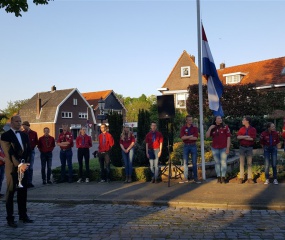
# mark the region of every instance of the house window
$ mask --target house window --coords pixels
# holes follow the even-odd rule
[[[62,112],[61,114],[62,118],[72,118],[72,112]]]
[[[190,66],[184,66],[182,67],[181,68],[181,77],[190,77]]]
[[[186,101],[188,97],[188,94],[186,93],[178,93],[180,94],[176,94],[176,108],[186,108]]]
[[[285,67],[284,67],[281,72],[281,75],[284,76],[285,74]]]
[[[87,112],[79,112],[79,116],[78,114],[79,118],[83,119],[87,119]]]
[[[113,110],[113,113],[117,113],[122,115],[122,110]]]
[[[75,97],[73,100],[73,105],[76,106],[77,104],[77,99]]]
[[[231,76],[227,76],[226,79],[226,83],[229,84],[233,84],[241,82],[240,81],[240,75],[233,75]]]

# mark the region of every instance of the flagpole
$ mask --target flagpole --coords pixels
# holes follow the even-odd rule
[[[200,128],[200,140],[202,165],[202,176],[203,180],[206,180],[205,165],[204,143],[204,128],[203,123],[204,125],[203,112],[203,101],[202,82],[202,74],[201,50],[201,28],[200,9],[200,0],[198,0],[196,1],[197,7],[197,29],[198,49],[198,68],[199,88],[199,102]]]

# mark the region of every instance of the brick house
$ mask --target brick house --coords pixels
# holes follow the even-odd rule
[[[285,91],[285,57],[279,57],[281,58],[276,58],[229,67],[226,67],[224,63],[220,64],[220,69],[217,69],[218,74],[220,79],[224,85],[229,84],[244,84],[253,83],[256,85],[256,89],[260,89],[262,91]],[[186,109],[186,102],[188,95],[187,89],[189,85],[198,84],[198,68],[195,63],[195,57],[190,55],[184,50],[168,77],[160,89],[157,89],[163,94],[174,94],[175,104],[175,108]],[[203,84],[206,84],[206,79],[202,77]],[[284,115],[280,116],[285,118],[285,114]]]
[[[89,104],[79,91],[78,89],[74,88],[70,89],[58,90],[53,86],[50,91],[37,93],[18,111],[23,121],[29,121],[32,129],[38,133],[38,136],[43,136],[43,127],[50,127],[50,134],[56,138],[57,138],[62,128],[62,123],[67,123],[69,126],[74,138],[76,138],[82,125],[86,126],[90,135],[94,138],[94,127],[96,123],[94,112]]]
[[[100,126],[102,122],[107,123],[107,119],[99,119],[99,115],[105,115],[105,118],[108,114],[116,112],[123,115],[123,120],[125,123],[126,115],[126,109],[122,102],[117,98],[113,90],[105,90],[103,91],[102,91],[82,93],[82,95],[86,100],[92,107],[94,111],[97,122],[96,133],[94,134],[98,135],[100,132]],[[99,106],[99,100],[103,100],[105,104],[103,113],[100,111]]]

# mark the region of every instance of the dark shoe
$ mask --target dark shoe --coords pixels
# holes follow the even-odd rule
[[[0,194],[0,198],[3,198],[4,196],[4,194]]]
[[[194,179],[194,183],[199,184],[201,184],[201,180],[200,182],[199,179]]]
[[[47,183],[48,184],[52,184],[52,181],[48,180]]]
[[[31,220],[28,216],[23,218],[21,217],[18,219],[24,223],[34,223],[34,220]]]
[[[153,178],[152,177],[151,183],[155,183],[155,179]]]
[[[46,181],[44,179],[43,181],[43,185],[46,185]]]
[[[155,180],[156,185],[158,183],[160,182],[157,180]]]
[[[221,177],[217,177],[217,183],[221,183]]]
[[[254,183],[253,179],[248,179],[247,183],[250,184],[254,184],[255,182]]]
[[[223,178],[222,176],[221,181],[222,184],[226,184],[226,181],[224,176]]]
[[[17,224],[15,221],[8,221],[7,223],[9,227],[16,228],[17,228],[18,225]]]
[[[35,186],[31,183],[30,182],[27,186],[27,188],[33,188]]]
[[[241,178],[238,179],[238,184],[243,184],[243,179]]]

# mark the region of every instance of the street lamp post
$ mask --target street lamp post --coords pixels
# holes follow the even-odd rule
[[[87,131],[86,131],[88,135],[90,135],[89,132],[89,120],[88,113],[88,109],[89,107],[91,111],[93,107],[93,105],[89,105],[91,106],[87,106],[87,111],[86,120],[86,124],[87,126],[86,127]]]

